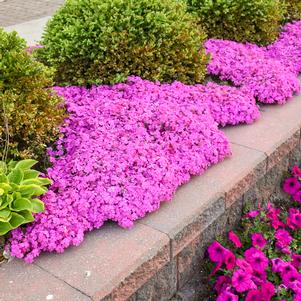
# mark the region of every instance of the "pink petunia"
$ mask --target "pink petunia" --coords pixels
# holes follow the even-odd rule
[[[251,249],[246,250],[244,254],[245,256],[246,261],[251,265],[253,269],[260,272],[260,271],[264,271],[267,267],[269,262],[267,258],[263,252],[253,247],[249,248]]]
[[[263,299],[262,293],[258,290],[252,290],[248,292],[246,296],[245,301],[262,301]]]
[[[275,293],[275,289],[274,285],[270,282],[267,282],[263,284],[262,283],[261,288],[262,296],[264,301],[270,301],[272,297],[273,297]]]
[[[285,263],[282,259],[278,258],[275,258],[271,260],[272,264],[272,272],[281,272],[285,264]]]
[[[301,255],[296,254],[292,254],[291,257],[292,261],[292,265],[296,268],[299,268],[301,265]]]
[[[226,266],[226,269],[229,270],[233,270],[235,266],[236,262],[236,258],[234,254],[231,251],[227,250],[225,252],[224,262]]]
[[[297,179],[293,177],[286,179],[283,184],[283,191],[291,195],[295,194],[301,187],[301,185]]]
[[[295,271],[291,271],[286,273],[283,272],[281,273],[281,277],[284,284],[287,286],[291,285],[294,281],[299,281],[300,283],[301,279],[301,276],[299,272]]]
[[[289,211],[289,213],[287,219],[287,225],[292,229],[301,228],[301,212],[298,210],[294,208],[290,208]]]
[[[238,301],[238,296],[227,290],[225,291],[224,291],[217,297],[216,301]]]
[[[218,263],[223,262],[225,255],[226,248],[223,247],[219,242],[215,241],[208,247],[208,252],[210,260],[213,262]]]
[[[219,276],[215,282],[214,287],[218,294],[219,294],[225,290],[231,283],[231,278],[227,276],[222,276],[224,275],[220,276]]]
[[[232,284],[236,291],[241,293],[249,290],[256,289],[257,287],[253,281],[252,280],[251,275],[247,273],[243,270],[242,269],[238,269],[233,273],[232,280]]]
[[[251,266],[245,259],[237,258],[236,261],[236,265],[248,273],[252,274],[253,270],[253,268]]]
[[[245,216],[245,218],[254,218],[259,215],[260,212],[258,211],[253,210],[255,211],[249,211]]]
[[[294,193],[292,197],[294,201],[299,202],[297,203],[301,204],[301,190],[297,191],[295,194]]]
[[[241,248],[242,246],[242,244],[238,236],[232,231],[231,230],[228,234],[228,237],[230,241],[234,244],[236,248]]]
[[[296,165],[292,167],[292,173],[297,177],[301,178],[301,172],[300,168]]]
[[[253,233],[251,237],[253,247],[257,247],[261,249],[262,249],[266,246],[267,242],[267,241],[261,233]]]

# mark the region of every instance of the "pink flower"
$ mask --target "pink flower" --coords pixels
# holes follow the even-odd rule
[[[236,248],[241,248],[242,246],[242,244],[238,236],[232,231],[231,230],[228,234],[228,237],[230,241],[234,244]]]
[[[256,285],[261,285],[266,282],[267,278],[267,274],[265,270],[259,271],[253,270],[252,276],[253,275],[252,279]]]
[[[223,291],[217,298],[216,301],[238,301],[238,296],[232,293],[231,292],[226,290],[227,291]]]
[[[286,254],[290,254],[291,252],[289,248],[288,248],[292,240],[292,238],[289,233],[289,232],[283,229],[278,229],[275,234],[276,240],[277,238],[276,246],[282,253]]]
[[[293,194],[292,198],[293,196],[293,200],[301,204],[301,190],[298,191],[294,194]]]
[[[301,275],[295,270],[296,271],[291,271],[286,273],[284,272],[281,273],[281,277],[284,284],[287,286],[291,285],[293,282],[298,281],[300,282],[301,280]]]
[[[293,290],[296,294],[299,293],[297,294],[301,294],[301,282],[296,280],[297,281],[294,281],[289,284],[289,288]]]
[[[257,288],[254,282],[252,281],[251,276],[251,275],[247,273],[243,270],[242,269],[238,269],[233,273],[232,280],[232,284],[234,288],[235,288],[237,292],[244,292],[252,289],[256,289]]]
[[[293,177],[286,179],[283,184],[283,191],[291,195],[295,194],[301,187],[301,185],[297,179]]]
[[[263,298],[262,293],[258,290],[250,290],[247,294],[245,300],[246,301],[260,301],[264,300],[261,298]]]
[[[300,168],[296,165],[292,167],[292,173],[297,177],[301,178],[301,172]]]
[[[270,299],[274,296],[275,292],[275,290],[274,286],[271,282],[267,282],[263,284],[262,283],[261,288],[262,296],[264,301],[270,301]]]
[[[272,271],[275,272],[281,272],[285,264],[285,263],[282,259],[278,258],[273,259],[271,260],[272,264]]]
[[[215,241],[208,247],[208,252],[210,260],[213,262],[219,263],[223,262],[225,256],[225,252],[226,250],[219,242]]]
[[[292,229],[301,228],[301,215],[300,211],[294,208],[290,208],[289,211],[289,213],[287,219],[287,225]]]
[[[226,266],[226,269],[229,270],[233,270],[235,266],[236,262],[236,258],[234,254],[231,251],[227,250],[225,252],[224,262]]]
[[[259,215],[259,211],[252,211],[248,212],[245,216],[247,218],[254,218]]]
[[[291,257],[292,261],[292,265],[296,268],[298,269],[301,265],[301,255],[296,254],[292,254]]]
[[[246,261],[251,265],[253,269],[260,272],[265,270],[267,268],[268,264],[268,260],[264,253],[261,251],[256,249],[256,248],[253,247],[245,251],[245,253],[244,253]]]
[[[251,266],[245,259],[237,258],[236,261],[236,265],[246,272],[251,274],[253,272],[253,268]]]
[[[267,243],[267,241],[261,233],[253,233],[251,237],[252,241],[252,246],[256,248],[257,247],[261,249],[263,249]]]
[[[227,276],[219,276],[216,281],[214,287],[218,294],[219,294],[225,290],[231,283],[231,278]]]

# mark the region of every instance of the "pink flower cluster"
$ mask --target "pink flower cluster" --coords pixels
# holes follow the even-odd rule
[[[211,39],[207,41],[205,46],[208,53],[211,54],[212,58],[208,65],[207,69],[210,74],[219,76],[223,80],[228,80],[233,81],[234,85],[242,87],[263,103],[276,103],[283,104],[295,94],[300,91],[300,86],[297,75],[301,70],[301,21],[284,26],[284,31],[281,35],[278,41],[266,48],[257,46],[252,44],[243,44],[231,41]]]
[[[59,93],[65,97],[69,114],[61,130],[63,137],[56,143],[56,148],[49,151],[53,165],[48,171],[48,175],[54,182],[49,191],[43,198],[46,206],[45,212],[37,215],[35,222],[27,226],[24,231],[18,229],[12,232],[11,245],[11,255],[30,262],[43,251],[63,252],[68,246],[79,245],[83,238],[84,232],[101,227],[106,220],[113,220],[123,227],[131,227],[134,221],[159,208],[161,202],[170,200],[178,186],[188,181],[191,175],[203,173],[210,165],[215,164],[231,154],[228,139],[217,127],[208,107],[202,100],[201,89],[192,89],[180,83],[165,85],[144,81],[138,78],[131,78],[129,84],[119,84],[112,86],[96,86],[89,89],[78,87],[55,88]]]
[[[301,72],[301,21],[297,21],[295,22],[286,24],[283,28],[283,30],[280,35],[279,39],[274,43],[270,45],[266,48],[266,52],[269,57],[278,60],[293,73],[297,75]]]
[[[214,287],[217,294],[216,301],[240,300],[253,301],[262,301],[277,300],[286,301],[290,300],[297,301],[301,301],[301,250],[300,246],[301,220],[301,213],[300,209],[292,207],[287,211],[276,208],[269,202],[265,210],[259,205],[258,210],[249,211],[243,218],[241,224],[236,233],[231,230],[228,234],[228,239],[222,244],[216,241],[211,244],[208,249],[209,258],[215,265],[210,275],[216,277]],[[297,166],[293,166],[290,172],[291,176],[284,181],[282,189],[293,197],[291,198],[301,204],[301,200],[296,197],[301,190],[301,169]]]

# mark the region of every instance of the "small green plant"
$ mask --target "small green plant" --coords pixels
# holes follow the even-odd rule
[[[22,160],[18,162],[14,161],[11,161],[7,164],[0,162],[0,236],[4,235],[11,230],[16,228],[23,224],[24,224],[34,221],[33,213],[38,213],[44,211],[44,203],[36,197],[45,193],[47,190],[46,186],[52,182],[48,179],[39,177],[39,172],[31,168],[38,162],[36,160],[27,160]]]
[[[208,59],[203,47],[203,43],[206,36],[202,28],[195,23],[195,19],[186,11],[186,4],[180,1],[166,0],[67,0],[63,6],[48,23],[41,42],[45,47],[35,50],[37,57],[46,64],[56,69],[56,81],[63,85],[73,84],[86,85],[106,83],[114,83],[123,81],[130,75],[135,75],[150,80],[156,80],[167,82],[178,80],[188,83],[202,82],[205,76]]]
[[[234,40],[240,42],[251,42],[264,45],[272,42],[277,38],[284,11],[282,0],[203,0],[186,0],[188,6],[188,10],[196,15],[199,21],[206,30],[209,37],[210,37]]]
[[[26,47],[25,41],[19,37],[16,32],[8,33],[0,28],[0,160],[5,158],[17,160],[26,158],[41,159],[44,155],[47,145],[56,140],[59,134],[59,124],[64,120],[64,109],[61,105],[62,99],[56,95],[49,89],[53,84],[52,78],[53,71],[41,63],[36,61],[30,54],[25,51]]]

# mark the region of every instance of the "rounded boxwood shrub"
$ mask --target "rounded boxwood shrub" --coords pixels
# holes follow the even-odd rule
[[[284,21],[301,20],[301,1],[299,0],[285,0],[287,11],[285,15]]]
[[[40,59],[47,64],[56,68],[56,79],[58,83],[86,85],[105,83],[113,83],[125,80],[130,75],[137,75],[150,80],[157,80],[167,82],[174,80],[178,80],[188,83],[201,82],[205,75],[205,68],[208,60],[202,45],[205,35],[200,26],[196,25],[193,16],[186,12],[186,4],[179,1],[169,0],[69,0],[54,16],[47,25],[42,41],[44,48],[38,49],[37,54]]]
[[[59,132],[58,125],[62,122],[64,110],[59,105],[62,100],[46,87],[52,86],[52,72],[49,68],[38,62],[26,51],[26,44],[24,40],[18,37],[16,32],[7,33],[0,27],[0,132],[0,159],[14,159],[31,158],[40,159],[44,153],[46,146],[57,138]]]
[[[186,0],[188,5],[188,10],[196,15],[199,21],[204,27],[210,37],[234,40],[240,42],[251,42],[261,44],[267,44],[272,42],[277,38],[280,24],[283,16],[283,3],[278,0],[221,0],[217,1],[213,0]]]

